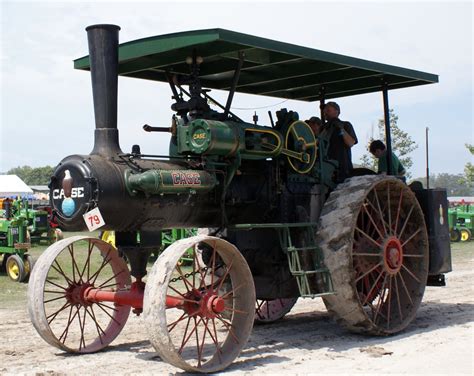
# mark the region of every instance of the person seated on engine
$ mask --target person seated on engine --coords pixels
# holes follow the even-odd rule
[[[322,122],[320,118],[315,116],[312,116],[310,119],[305,121],[310,127],[312,130],[316,138],[319,135],[322,129]]]
[[[385,144],[380,140],[376,140],[371,142],[369,149],[370,153],[374,155],[378,160],[378,173],[381,174],[385,173],[386,175],[388,169],[387,164],[387,152]],[[406,171],[396,155],[392,151],[392,171],[395,176],[404,176]]]
[[[346,178],[350,177],[353,169],[351,154],[351,149],[353,145],[357,144],[358,140],[352,125],[350,122],[339,120],[340,108],[336,102],[328,102],[324,107],[324,115],[327,120],[320,134],[325,134],[329,141],[329,145],[327,153],[328,158],[338,161],[339,165],[336,180],[337,183],[343,182]]]

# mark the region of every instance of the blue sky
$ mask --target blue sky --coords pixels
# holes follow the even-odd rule
[[[390,105],[399,117],[399,126],[410,134],[420,147],[412,154],[414,161],[412,172],[415,177],[425,174],[425,126],[430,127],[430,172],[462,173],[465,164],[472,159],[464,144],[473,142],[473,39],[473,2],[398,1],[394,2],[357,1],[341,2],[276,2],[268,1],[246,2],[129,2],[97,1],[93,2],[1,1],[0,60],[0,172],[21,165],[39,166],[55,165],[68,154],[88,154],[92,148],[94,123],[89,73],[74,70],[72,60],[87,54],[86,26],[97,23],[113,23],[121,26],[120,41],[124,42],[144,37],[180,31],[218,27],[351,56],[433,73],[441,76],[438,84],[391,91],[389,95]],[[167,152],[168,136],[161,134],[147,134],[140,129],[142,125],[168,126],[172,116],[169,85],[126,78],[119,78],[119,125],[122,150],[127,151],[137,142],[146,154],[162,154]],[[366,143],[383,112],[381,94],[376,93],[340,99],[342,119],[352,121],[360,142],[353,149],[353,159],[355,163],[365,152]],[[278,106],[279,99],[236,94],[233,106],[250,110],[234,110],[241,117],[251,123],[253,112],[250,108],[270,106],[257,112],[263,125],[268,124],[266,112],[284,107],[298,111],[301,119],[317,114],[317,105],[290,101]],[[225,93],[212,92],[216,98],[225,100]]]

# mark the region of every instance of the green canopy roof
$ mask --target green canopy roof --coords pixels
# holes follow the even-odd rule
[[[185,63],[186,57],[191,56],[194,49],[204,60],[200,70],[200,76],[203,88],[229,90],[238,61],[240,51],[246,54],[236,91],[243,93],[306,101],[319,100],[322,87],[325,93],[324,97],[328,99],[380,91],[384,82],[388,85],[388,90],[439,82],[437,75],[379,63],[258,37],[222,29],[209,29],[169,34],[141,39],[124,43],[119,46],[119,75],[166,82],[166,71],[177,74],[189,74],[189,66]],[[89,57],[85,56],[74,61],[75,69],[89,70]]]

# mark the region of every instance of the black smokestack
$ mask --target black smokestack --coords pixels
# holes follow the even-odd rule
[[[89,54],[93,96],[96,128],[95,132],[94,147],[91,154],[98,154],[106,156],[111,156],[122,153],[119,144],[117,124],[117,101],[118,79],[118,37],[120,26],[101,24],[99,25],[92,25],[86,28],[88,36]]]

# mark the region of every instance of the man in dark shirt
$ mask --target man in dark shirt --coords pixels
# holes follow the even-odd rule
[[[323,132],[324,132],[329,140],[329,145],[327,154],[329,159],[335,160],[339,162],[339,166],[337,172],[336,182],[338,183],[342,182],[351,175],[353,168],[351,157],[351,147],[358,142],[354,129],[350,122],[339,120],[340,108],[336,102],[328,102],[324,108],[324,114],[327,121],[326,121]]]

